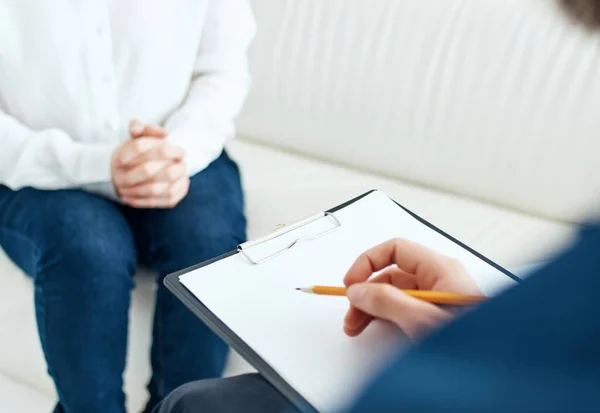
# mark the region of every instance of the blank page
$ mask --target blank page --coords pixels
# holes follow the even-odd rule
[[[424,225],[400,208],[382,192],[376,191],[334,213],[341,225],[338,229],[322,237],[299,243],[282,255],[258,265],[252,265],[239,253],[181,276],[179,281],[280,375],[289,384],[320,412],[334,412],[344,408],[355,399],[369,382],[408,343],[401,331],[389,323],[376,322],[357,338],[349,338],[343,332],[343,319],[348,306],[346,297],[318,296],[295,291],[296,287],[315,285],[341,285],[344,275],[356,258],[367,249],[395,237],[402,237],[422,244],[461,261],[486,294],[491,295],[498,289],[514,283],[509,277],[437,232]],[[321,219],[250,250],[249,254],[276,250],[302,235],[317,234],[332,224],[326,219]]]

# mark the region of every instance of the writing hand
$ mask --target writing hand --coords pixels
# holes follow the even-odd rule
[[[394,239],[368,250],[359,257],[351,267],[344,278],[345,285],[349,287],[347,293],[351,306],[344,320],[344,331],[350,336],[356,336],[363,332],[374,318],[387,320],[396,324],[411,338],[415,338],[449,320],[452,316],[448,312],[434,305],[404,294],[400,289],[413,289],[452,292],[467,294],[480,295],[480,290],[459,261],[440,254],[421,245],[404,239]],[[385,270],[372,278],[373,273]]]

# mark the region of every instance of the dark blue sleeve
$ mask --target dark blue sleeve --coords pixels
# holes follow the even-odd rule
[[[589,228],[582,231],[576,246],[517,286],[464,315],[420,343],[391,365],[388,370],[373,383],[358,402],[352,413],[382,412],[453,413],[510,412],[567,412],[600,411],[600,229]]]

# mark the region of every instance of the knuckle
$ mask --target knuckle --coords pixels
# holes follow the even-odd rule
[[[130,142],[131,147],[130,150],[137,155],[141,154],[143,151],[145,141],[142,137],[142,139],[135,140]]]
[[[370,254],[367,250],[366,252],[362,252],[359,256],[356,261],[369,261]]]
[[[160,193],[160,187],[158,184],[154,183],[149,186],[149,195],[156,195]]]
[[[406,239],[398,237],[392,238],[389,242],[399,249],[403,248],[407,243],[408,242]]]
[[[123,147],[116,155],[115,159],[119,161],[118,162],[122,163],[126,162],[129,158],[133,157],[134,153],[131,149],[127,147]]]
[[[175,206],[177,203],[177,199],[175,195],[170,195],[167,200],[167,206],[171,208]]]
[[[168,168],[166,172],[169,180],[173,180],[176,179],[177,175],[177,170],[175,166],[171,166],[173,167]]]
[[[132,142],[136,145],[135,146],[136,150],[139,154],[147,152],[151,150],[156,147],[156,141],[155,143],[153,139],[143,137],[138,139]]]
[[[402,244],[402,243],[406,242],[406,240],[402,238],[398,237],[396,237],[392,239],[391,242],[398,244]]]
[[[424,261],[426,262],[420,262],[418,268],[418,274],[421,278],[426,279],[437,279],[439,275],[443,271],[438,263],[434,262]]]
[[[151,163],[147,163],[143,165],[142,172],[145,176],[148,176],[152,174],[153,172],[153,166]]]

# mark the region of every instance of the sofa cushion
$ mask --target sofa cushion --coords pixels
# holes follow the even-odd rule
[[[378,173],[414,181],[564,221],[579,222],[600,204],[600,177],[597,166],[600,94],[600,51],[598,37],[573,26],[558,7],[559,1],[519,0],[380,0],[368,2],[361,0],[300,1],[296,0],[253,0],[259,30],[249,53],[254,84],[238,122],[239,133],[266,143]]]
[[[55,402],[54,397],[38,390],[26,384],[23,384],[13,378],[5,376],[0,373],[0,410],[3,412],[22,412],[33,413],[42,412],[46,413],[51,411],[52,407]]]

